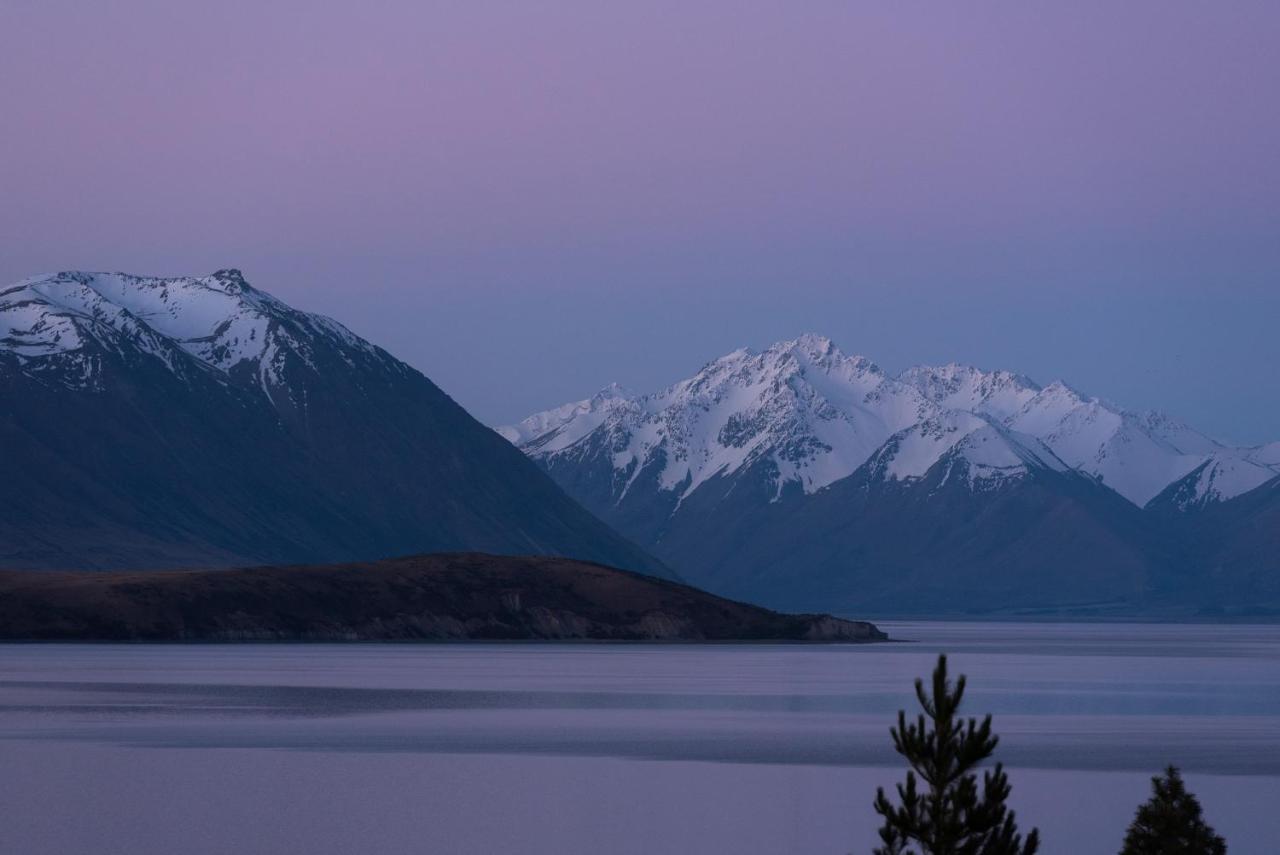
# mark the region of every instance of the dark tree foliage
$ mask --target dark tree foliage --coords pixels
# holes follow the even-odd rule
[[[1201,807],[1196,797],[1187,791],[1177,767],[1169,766],[1163,776],[1152,777],[1153,795],[1149,801],[1140,806],[1126,836],[1120,855],[1226,855],[1225,840],[1203,821]]]
[[[878,855],[1035,855],[1039,845],[1038,831],[1033,829],[1023,841],[1012,813],[1005,804],[1011,788],[1001,764],[984,773],[980,787],[973,769],[992,755],[999,739],[991,731],[990,714],[979,724],[975,719],[959,720],[955,715],[963,697],[966,680],[962,674],[953,686],[948,680],[946,656],[941,655],[933,674],[931,692],[927,695],[922,679],[915,682],[916,695],[924,711],[914,723],[907,723],[905,711],[899,711],[898,726],[890,729],[895,748],[910,764],[905,784],[897,785],[900,807],[891,804],[883,789],[878,787],[874,810],[884,818]],[[917,774],[927,789],[918,789]]]

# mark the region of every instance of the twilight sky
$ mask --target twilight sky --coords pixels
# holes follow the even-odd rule
[[[300,307],[328,313],[423,370],[480,418],[495,424],[590,393],[614,379],[644,392],[681,378],[721,352],[817,331],[895,371],[917,362],[963,361],[1057,379],[1132,406],[1158,406],[1230,441],[1280,440],[1280,2],[863,3],[645,2],[231,2],[0,0],[0,284],[43,271],[78,268],[179,275],[240,266],[253,283]]]

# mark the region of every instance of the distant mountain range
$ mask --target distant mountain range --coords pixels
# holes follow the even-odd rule
[[[845,355],[827,338],[809,334],[759,351],[738,350],[708,364],[690,378],[653,394],[636,395],[616,387],[498,429],[585,506],[708,590],[777,607],[888,613],[1031,612],[1094,614],[1280,613],[1280,443],[1250,448],[1229,447],[1159,412],[1134,412],[1078,392],[1060,381],[1043,387],[1023,375],[956,365],[915,367],[893,377],[864,357]]]
[[[664,391],[638,396],[615,387],[494,432],[475,421],[423,375],[328,318],[296,310],[248,284],[237,270],[200,277],[160,278],[73,272],[30,278],[0,292],[0,569],[93,569],[337,562],[446,551],[561,555],[689,581],[720,594],[798,612],[1280,615],[1280,444],[1230,448],[1165,415],[1125,410],[1057,383],[1042,387],[1022,375],[960,366],[917,367],[895,376],[817,336],[731,353]]]
[[[301,312],[250,286],[236,269],[206,276],[170,278],[75,272],[35,277],[0,290],[0,568],[105,569],[344,561],[443,551],[562,555],[670,577],[670,570],[591,515],[493,431],[475,421],[426,377],[328,318]]]

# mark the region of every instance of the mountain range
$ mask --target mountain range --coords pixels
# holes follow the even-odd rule
[[[133,569],[362,560],[444,550],[561,555],[669,577],[670,570],[579,506],[523,455],[467,413],[422,374],[328,318],[300,311],[251,286],[236,269],[201,277],[155,278],[113,273],[66,272],[27,279],[0,292],[0,569]]]
[[[923,613],[1221,614],[1266,612],[1280,608],[1280,443],[1248,448],[1230,447],[1165,414],[1125,409],[1056,381],[1043,387],[1024,375],[958,365],[918,366],[893,376],[862,356],[847,356],[826,337],[807,335],[757,351],[741,349],[715,360],[688,379],[651,394],[637,395],[617,386],[497,429],[590,510],[704,588],[782,608]]]
[[[894,375],[816,335],[726,355],[665,390],[639,396],[616,386],[494,432],[475,420],[422,374],[329,318],[300,311],[250,285],[236,269],[205,276],[165,278],[74,271],[34,277],[0,290],[0,569],[130,569],[356,561],[447,551],[559,555],[685,580],[726,596],[795,611],[898,614],[1280,615],[1280,443],[1246,448],[1225,445],[1167,415],[1125,409],[1057,382],[1042,386],[1020,374],[954,365],[916,367]]]

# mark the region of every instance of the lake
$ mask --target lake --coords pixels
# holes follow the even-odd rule
[[[1039,825],[1046,853],[1116,852],[1135,807],[1148,796],[1150,776],[1168,762],[1178,763],[1234,855],[1273,855],[1280,843],[1280,626],[885,622],[880,626],[903,642],[864,646],[695,645],[12,645],[0,648],[0,852],[25,854],[340,853],[866,853],[875,845],[874,790],[903,778],[887,732],[899,708],[915,711],[911,680],[929,674],[937,651],[951,652],[953,671],[969,675],[968,713],[993,712],[1021,826]]]

